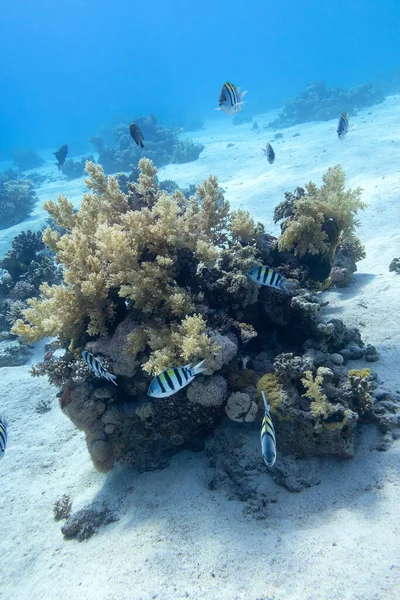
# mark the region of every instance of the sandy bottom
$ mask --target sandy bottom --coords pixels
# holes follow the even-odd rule
[[[28,366],[0,370],[0,408],[9,418],[9,445],[0,466],[1,487],[0,502],[0,597],[8,600],[37,599],[138,600],[191,598],[197,600],[383,600],[400,598],[399,508],[400,504],[400,444],[396,441],[386,453],[376,451],[377,433],[372,425],[360,428],[356,457],[352,461],[322,460],[315,462],[319,484],[295,495],[276,485],[268,476],[266,519],[259,520],[247,512],[244,503],[228,500],[223,492],[208,490],[209,466],[205,455],[185,452],[175,457],[166,470],[139,475],[130,469],[117,469],[106,477],[94,471],[82,436],[59,410],[54,388],[41,379],[31,379]],[[261,128],[252,132],[251,125],[233,126],[225,119],[193,137],[207,146],[199,160],[187,165],[172,165],[160,170],[160,179],[174,178],[181,186],[200,181],[210,173],[217,174],[233,207],[247,208],[274,233],[278,232],[272,221],[273,208],[283,197],[283,192],[313,179],[317,184],[328,167],[341,162],[347,173],[349,186],[362,185],[369,207],[361,214],[359,234],[367,249],[367,258],[361,262],[354,286],[324,294],[330,303],[324,314],[341,318],[348,324],[360,327],[365,342],[376,344],[382,359],[372,367],[391,390],[400,389],[399,310],[400,278],[387,270],[392,257],[400,255],[400,97],[391,97],[379,106],[359,113],[345,142],[340,142],[335,135],[336,122],[309,124],[282,130],[283,139],[275,143],[276,164],[269,166],[259,148],[274,137],[270,130],[262,130],[272,115],[260,115],[257,120]],[[74,510],[103,499],[115,506],[120,519],[102,529],[87,542],[64,541],[52,512],[54,500],[64,493],[71,495]],[[65,185],[54,182],[39,189],[41,201],[63,191],[78,204],[83,187],[82,179]],[[19,226],[0,233],[0,254],[6,249]],[[53,398],[51,411],[41,415],[34,410],[39,401]],[[39,205],[31,221],[40,226],[44,216]],[[37,359],[44,355],[41,345],[36,350]]]

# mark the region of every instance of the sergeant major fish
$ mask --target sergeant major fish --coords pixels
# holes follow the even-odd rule
[[[273,164],[275,160],[275,153],[270,143],[268,143],[265,148],[262,149],[269,163],[269,164]]]
[[[260,267],[255,267],[250,270],[247,275],[252,281],[261,285],[270,287],[288,292],[292,290],[295,285],[294,283],[290,282],[282,275],[275,270],[267,266],[258,266]]]
[[[236,114],[242,110],[242,105],[244,104],[243,99],[248,90],[240,92],[240,87],[238,87],[229,82],[225,82],[221,90],[219,98],[219,107],[215,110],[222,110],[225,114],[230,115]]]
[[[133,139],[138,146],[139,144],[141,148],[145,147],[143,143],[144,137],[141,130],[139,126],[134,123],[131,123],[129,127],[130,134]]]
[[[2,459],[4,455],[7,443],[7,432],[8,424],[6,419],[4,416],[0,416],[0,459]]]
[[[189,364],[185,366],[168,369],[157,375],[152,381],[148,389],[148,395],[157,398],[163,398],[168,397],[176,393],[193,381],[196,376],[207,369],[202,366],[205,361],[205,359],[193,367]]]
[[[262,454],[265,463],[268,467],[272,467],[275,463],[277,454],[276,451],[276,442],[275,433],[270,414],[270,406],[267,402],[264,391],[261,391],[265,409],[265,413],[263,418],[260,437]]]
[[[339,119],[337,130],[337,134],[339,139],[342,140],[345,138],[349,128],[348,113],[342,113],[342,114]]]
[[[93,371],[96,377],[102,377],[113,383],[113,384],[117,386],[116,380],[116,376],[108,372],[103,366],[99,360],[94,357],[94,355],[86,350],[81,352],[82,359],[84,359],[88,366],[91,371]]]
[[[68,147],[67,145],[63,145],[59,150],[53,153],[56,157],[58,162],[56,164],[60,171],[60,168],[65,162],[68,152]]]

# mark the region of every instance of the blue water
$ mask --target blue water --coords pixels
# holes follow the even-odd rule
[[[198,3],[180,0],[154,0],[150,2],[83,0],[60,2],[53,0],[2,0],[0,18],[0,159],[9,158],[12,147],[56,148],[68,141],[72,154],[86,150],[88,138],[106,125],[118,122],[123,114],[129,117],[152,113],[168,122],[188,114],[212,119],[222,81],[230,80],[248,90],[247,105],[261,111],[277,107],[312,80],[325,79],[329,85],[352,86],[387,75],[399,67],[400,45],[399,29],[400,7],[398,0],[339,0],[332,2],[317,0],[249,0],[204,0]]]

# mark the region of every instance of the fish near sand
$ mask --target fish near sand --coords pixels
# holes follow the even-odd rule
[[[0,460],[2,459],[5,453],[5,451],[7,443],[7,432],[8,424],[6,419],[4,416],[0,416]]]
[[[344,140],[347,134],[349,128],[348,113],[342,113],[342,114],[339,119],[337,130],[337,135],[340,140]]]
[[[215,110],[222,110],[225,114],[230,115],[236,114],[242,110],[243,103],[243,98],[247,92],[247,90],[240,93],[240,87],[236,86],[229,82],[225,82],[221,90],[219,98],[219,107]]]
[[[131,123],[129,127],[130,134],[133,139],[138,146],[139,144],[141,148],[145,148],[143,143],[144,137],[141,130],[139,126],[133,123]]]
[[[185,366],[168,369],[157,375],[152,381],[148,389],[148,395],[157,398],[166,398],[176,393],[191,383],[196,376],[207,369],[202,366],[205,361],[205,359],[193,367],[189,364]]]
[[[275,433],[270,414],[270,406],[267,402],[264,391],[261,391],[265,409],[265,413],[263,418],[260,437],[262,454],[265,463],[268,467],[272,467],[275,463],[277,454],[276,451],[276,442]]]
[[[53,153],[55,155],[58,162],[56,164],[60,171],[60,168],[65,162],[68,152],[68,147],[67,145],[63,145],[58,151]]]
[[[269,163],[269,164],[273,164],[275,160],[275,153],[270,143],[268,143],[265,148],[262,149],[265,156],[266,156]]]
[[[108,372],[103,366],[99,360],[95,358],[93,354],[85,350],[81,352],[82,359],[83,358],[91,371],[94,372],[95,376],[104,378],[112,383],[117,386],[116,380],[116,376]]]
[[[265,286],[271,287],[275,289],[284,291],[289,292],[295,287],[294,283],[288,281],[285,277],[275,270],[267,266],[259,266],[251,269],[247,274],[250,279],[254,282],[260,285]]]

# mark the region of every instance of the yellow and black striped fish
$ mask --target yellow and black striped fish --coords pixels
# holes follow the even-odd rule
[[[230,115],[236,114],[242,110],[243,98],[248,91],[240,92],[240,87],[236,86],[229,82],[225,82],[221,90],[219,98],[219,108],[215,110],[222,110],[225,114]]]
[[[6,419],[4,416],[0,416],[0,459],[3,458],[5,451],[7,443],[7,432],[8,424]]]
[[[248,273],[248,276],[251,280],[260,285],[266,286],[274,288],[278,290],[289,291],[294,287],[294,283],[290,282],[282,275],[275,270],[267,266],[260,266],[252,268]]]
[[[148,395],[157,398],[164,398],[172,395],[179,391],[193,381],[196,375],[206,370],[206,369],[202,367],[204,360],[193,367],[189,364],[185,366],[168,369],[157,375],[152,381],[148,390]]]
[[[116,380],[116,376],[108,372],[103,366],[99,360],[94,357],[94,355],[86,350],[81,352],[82,359],[84,359],[90,370],[94,373],[96,377],[100,377],[104,378],[112,383],[117,386]]]
[[[266,465],[271,468],[275,464],[276,458],[276,444],[275,433],[270,414],[270,405],[267,403],[264,391],[262,391],[262,395],[265,408],[265,412],[262,423],[261,434],[261,443],[262,455]]]

